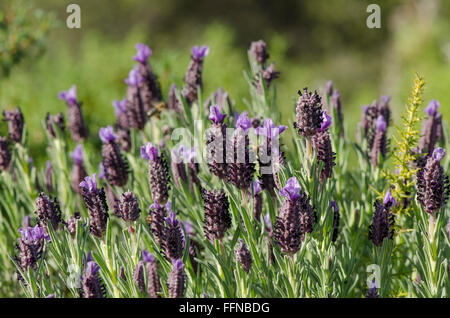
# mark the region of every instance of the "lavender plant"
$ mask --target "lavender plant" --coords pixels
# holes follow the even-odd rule
[[[448,266],[449,244],[448,226],[449,159],[446,155],[445,122],[438,110],[439,102],[433,100],[425,110],[427,116],[419,130],[424,80],[416,76],[410,100],[402,116],[402,125],[395,125],[390,110],[391,98],[384,96],[363,109],[356,143],[348,135],[355,132],[345,122],[345,101],[330,80],[323,89],[301,89],[289,117],[282,120],[276,104],[276,78],[281,75],[269,59],[269,48],[263,40],[252,43],[248,53],[250,68],[245,74],[251,98],[242,113],[240,101],[236,102],[221,88],[206,97],[203,91],[203,69],[208,67],[209,46],[193,47],[183,86],[161,87],[149,60],[152,50],[139,42],[133,60],[137,63],[128,74],[121,101],[114,101],[115,122],[99,131],[100,141],[89,133],[90,121],[84,119],[75,85],[57,96],[66,102],[67,130],[63,114],[42,116],[47,143],[48,166],[36,166],[30,156],[25,115],[18,110],[4,112],[9,135],[0,137],[0,295],[7,297],[138,297],[143,298],[210,297],[449,297]],[[293,147],[282,142],[290,129]],[[357,164],[349,164],[350,155],[357,158]],[[397,128],[395,133],[388,130],[391,125]]]

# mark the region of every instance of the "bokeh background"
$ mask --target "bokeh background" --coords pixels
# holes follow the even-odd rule
[[[153,53],[150,61],[161,82],[163,91],[166,96],[171,83],[181,84],[188,64],[192,45],[210,45],[210,53],[205,62],[204,74],[205,94],[209,95],[220,86],[228,92],[239,110],[244,108],[243,99],[249,97],[247,84],[242,71],[248,69],[247,52],[251,41],[263,39],[268,43],[270,58],[282,75],[275,81],[279,110],[285,125],[293,118],[293,105],[297,90],[306,87],[321,90],[326,82],[331,79],[341,95],[347,129],[352,137],[360,117],[361,105],[370,103],[382,95],[392,95],[391,107],[396,121],[407,101],[414,73],[418,72],[426,80],[425,103],[433,98],[439,100],[444,118],[450,114],[450,0],[390,0],[386,1],[362,0],[291,0],[277,1],[261,0],[195,1],[165,0],[161,1],[127,0],[0,0],[0,110],[21,106],[30,134],[32,156],[38,161],[43,160],[45,135],[42,123],[47,112],[67,111],[65,104],[57,98],[57,93],[76,83],[86,118],[94,131],[115,119],[111,102],[125,96],[126,86],[123,81],[134,64],[132,60],[137,42],[142,42],[152,47]],[[66,8],[69,3],[78,3],[81,8],[82,29],[68,29],[65,22],[68,15]],[[370,29],[366,27],[367,5],[375,2],[381,6],[381,29]],[[6,124],[0,122],[0,135],[6,135]]]

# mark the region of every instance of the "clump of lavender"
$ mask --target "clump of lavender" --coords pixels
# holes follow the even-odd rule
[[[83,298],[104,298],[106,295],[106,291],[102,280],[99,275],[100,266],[96,262],[92,261],[88,261],[85,269],[82,276],[82,287],[81,294]]]
[[[75,142],[79,143],[88,138],[89,133],[88,128],[85,123],[81,108],[81,103],[77,99],[77,94],[76,87],[74,84],[68,91],[64,91],[58,94],[59,98],[65,101],[68,108],[67,116],[68,122],[68,129],[70,133],[72,138]]]
[[[52,165],[50,161],[47,161],[46,164],[45,182],[47,190],[50,192],[50,193],[54,191],[53,184],[53,174],[54,170]]]
[[[370,155],[372,165],[378,166],[378,161],[380,154],[384,160],[385,159],[387,148],[386,135],[387,123],[382,115],[377,118],[376,125],[376,129],[374,138]]]
[[[429,104],[425,110],[428,116],[428,117],[423,120],[422,126],[421,137],[419,141],[419,145],[418,149],[419,153],[423,153],[432,154],[436,144],[439,140],[443,145],[443,139],[442,114],[438,110],[441,104],[436,100],[432,100]]]
[[[62,132],[66,131],[65,130],[65,124],[64,117],[62,112],[59,112],[59,113],[55,115],[51,115],[50,113],[47,113],[46,118],[46,127],[51,137],[56,138],[57,135],[56,130],[56,126]]]
[[[126,99],[127,101],[126,113],[128,117],[128,122],[130,127],[138,130],[142,130],[146,124],[147,118],[143,102],[141,97],[140,90],[140,83],[144,80],[140,74],[136,66],[129,73],[129,75],[125,82],[128,86]]]
[[[206,142],[208,150],[208,154],[207,161],[210,172],[223,180],[227,180],[228,176],[226,160],[226,147],[227,143],[226,138],[226,133],[227,127],[224,123],[224,120],[227,115],[221,112],[220,108],[216,105],[210,107],[210,111],[209,118],[212,122],[211,128],[207,131],[207,140]]]
[[[36,213],[40,226],[47,232],[48,224],[51,224],[54,229],[57,231],[59,224],[63,222],[62,220],[60,207],[57,199],[56,198],[52,200],[44,193],[40,193],[35,202],[36,204]]]
[[[275,224],[274,231],[274,237],[276,242],[284,253],[290,254],[294,254],[299,250],[301,242],[304,240],[306,233],[311,233],[313,228],[314,220],[314,211],[309,202],[310,198],[302,190],[296,178],[292,176],[286,183],[285,187],[280,192],[281,195],[285,197],[280,210],[280,213]]]
[[[117,137],[118,142],[122,150],[126,151],[126,152],[130,151],[131,147],[131,137],[127,113],[127,99],[120,100],[122,101],[117,100],[113,101],[114,111],[115,111],[116,121],[114,127],[116,131]]]
[[[332,200],[330,200],[330,206],[333,210],[333,221],[332,228],[333,232],[332,233],[332,242],[336,242],[338,236],[339,230],[340,217],[339,210],[338,206],[336,202]]]
[[[433,152],[432,156],[427,159],[425,166],[418,171],[417,176],[417,192],[418,200],[424,208],[426,212],[432,215],[438,211],[446,204],[450,191],[450,185],[448,176],[445,175],[444,170],[440,163],[440,162],[445,155],[445,150],[441,148],[436,148]]]
[[[83,148],[81,144],[78,144],[73,152],[70,153],[71,158],[72,158],[74,163],[72,167],[71,176],[71,181],[72,187],[74,191],[81,195],[82,194],[82,190],[79,185],[84,179],[87,175],[86,171],[83,164]]]
[[[146,145],[141,147],[141,157],[149,161],[149,180],[150,188],[153,200],[159,204],[163,205],[167,202],[169,195],[169,174],[167,164],[163,154],[160,154],[158,149],[150,143]]]
[[[248,132],[251,127],[251,122],[246,111],[237,117],[234,133],[226,151],[226,157],[228,176],[229,182],[239,189],[243,190],[247,190],[251,184],[255,170],[254,157],[254,153],[249,149],[250,147],[248,135]]]
[[[150,206],[149,211],[150,228],[157,243],[163,249],[165,238],[165,219],[167,215],[167,210],[169,210],[169,203],[166,204],[166,206],[162,205],[162,206],[155,202]]]
[[[164,253],[166,257],[172,260],[181,259],[183,255],[183,248],[185,243],[184,236],[180,223],[177,219],[175,213],[169,209],[169,216],[165,218],[166,226],[164,236],[164,242],[163,247]]]
[[[144,262],[140,260],[134,269],[133,274],[133,279],[135,283],[138,287],[141,293],[143,293],[145,292],[145,288],[144,269]]]
[[[8,144],[8,142],[6,138],[2,136],[0,136],[0,171],[7,171],[9,168],[11,160],[11,153]]]
[[[373,243],[376,246],[380,247],[383,243],[384,239],[392,239],[394,232],[394,215],[390,212],[396,201],[389,190],[386,194],[382,203],[377,200],[374,205],[375,209],[373,215],[372,223],[369,227],[369,238]]]
[[[321,127],[323,119],[322,112],[322,105],[321,98],[316,91],[312,94],[308,91],[308,89],[304,87],[304,94],[299,89],[298,94],[300,95],[296,105],[296,121],[294,124],[294,128],[297,128],[298,134],[306,138],[309,138],[316,134]]]
[[[252,266],[252,257],[250,252],[241,238],[240,240],[239,238],[240,244],[238,248],[235,252],[236,259],[241,265],[244,271],[247,273],[249,272]]]
[[[181,259],[172,261],[172,269],[169,274],[167,282],[168,292],[170,298],[182,298],[184,294],[185,284],[184,264]]]
[[[146,264],[146,268],[148,284],[147,291],[150,298],[160,298],[159,293],[161,289],[161,285],[159,276],[157,270],[158,266],[157,261],[156,261],[154,256],[144,249],[142,252],[142,256],[143,260]]]
[[[253,195],[253,214],[255,219],[259,222],[260,220],[262,209],[263,203],[262,192],[261,181],[259,180],[255,180],[252,185]]]
[[[45,242],[45,240],[49,241],[50,239],[41,226],[37,225],[33,227],[20,228],[19,231],[21,235],[18,240],[16,247],[19,251],[19,255],[14,258],[22,271],[26,272],[29,268],[36,269],[37,263],[41,257],[43,249]],[[19,280],[21,277],[19,274]]]
[[[205,217],[204,222],[204,228],[206,236],[210,241],[214,241],[214,239],[221,240],[224,236],[226,232],[231,226],[231,219],[229,211],[229,204],[227,196],[223,190],[218,191],[216,190],[209,191],[205,189],[202,189],[201,194],[204,204]]]
[[[121,217],[125,221],[130,222],[134,222],[139,218],[141,210],[139,206],[139,203],[135,195],[131,191],[127,191],[121,195],[120,199],[116,201],[115,211],[117,215]]]
[[[105,128],[100,128],[99,136],[103,143],[102,150],[102,163],[104,168],[105,176],[108,181],[111,185],[118,186],[123,186],[127,183],[128,177],[128,166],[125,160],[120,152],[120,150],[116,142],[115,143],[117,137],[114,133],[112,128],[113,127],[109,126]]]
[[[325,110],[323,113],[323,120],[321,126],[317,131],[317,132],[312,138],[313,147],[317,153],[317,157],[318,163],[323,162],[323,167],[320,173],[320,177],[319,178],[321,183],[327,178],[331,178],[333,173],[333,167],[335,164],[335,154],[332,150],[331,142],[328,130],[331,125],[332,119],[327,114]]]
[[[96,174],[94,173],[92,177],[86,177],[84,181],[80,183],[83,193],[82,195],[90,217],[90,230],[93,235],[100,238],[103,237],[106,230],[108,217],[109,217],[108,210],[108,205],[107,205],[105,192],[103,188],[99,189],[97,185]]]
[[[22,140],[23,131],[24,125],[24,119],[20,107],[10,111],[6,111],[6,109],[3,113],[4,117],[4,120],[8,122],[8,125],[9,137],[12,141],[16,143],[20,143]]]
[[[204,59],[209,53],[209,47],[205,46],[197,47],[199,46],[194,46],[191,51],[191,61],[188,67],[184,80],[184,86],[182,90],[182,94],[188,104],[190,105],[198,99],[198,87],[203,88],[202,76],[203,64]]]
[[[278,176],[278,169],[285,164],[284,154],[281,150],[281,146],[279,140],[279,135],[288,128],[285,126],[276,126],[270,118],[265,119],[262,127],[257,127],[255,130],[256,135],[260,135],[260,143],[258,151],[259,174],[264,188],[268,190],[273,198],[275,195],[274,187],[281,189],[281,187]]]
[[[137,69],[142,79],[139,83],[139,91],[144,107],[145,112],[149,112],[153,108],[155,104],[162,101],[162,96],[160,86],[157,77],[153,72],[152,68],[148,60],[152,54],[152,50],[147,46],[141,43],[137,43],[136,48],[137,52],[133,59],[138,62]]]

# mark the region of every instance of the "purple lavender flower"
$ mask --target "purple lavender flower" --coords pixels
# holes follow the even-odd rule
[[[174,178],[175,183],[179,186],[181,186],[181,181],[183,182],[187,182],[186,165],[184,161],[183,160],[183,156],[184,146],[181,146],[177,149],[172,149],[171,154],[172,155],[171,166],[172,174]]]
[[[366,295],[365,294],[365,298],[379,298],[379,295],[377,290],[377,286],[375,282],[372,282],[370,287]]]
[[[341,100],[340,99],[340,94],[338,90],[334,90],[332,96],[331,94],[330,106],[329,110],[331,114],[334,114],[334,109],[336,112],[337,118],[335,118],[335,122],[336,122],[340,130],[340,136],[342,137],[344,132],[343,117]]]
[[[139,72],[138,67],[135,67],[130,71],[129,76],[125,81],[128,84],[126,100],[127,100],[126,112],[127,116],[127,121],[130,128],[134,128],[139,130],[143,129],[146,123],[147,119],[146,110],[144,105],[144,101],[141,95],[141,84],[143,79]]]
[[[149,211],[150,228],[157,243],[163,249],[165,238],[165,219],[167,215],[167,211],[166,206],[158,204],[157,201],[150,206]]]
[[[127,85],[133,87],[135,87],[139,85],[139,84],[143,79],[140,75],[138,70],[135,66],[129,73],[128,77],[124,80]]]
[[[292,201],[295,200],[300,197],[301,186],[300,185],[296,177],[290,177],[286,183],[285,187],[280,191],[280,195],[287,198]]]
[[[259,40],[251,43],[250,52],[256,61],[258,63],[259,63],[261,67],[265,67],[264,66],[269,57],[269,55],[267,49],[267,45],[263,40]]]
[[[375,209],[373,215],[372,223],[369,227],[369,238],[375,246],[381,247],[385,239],[392,239],[394,234],[394,217],[391,211],[393,204],[395,204],[395,199],[391,197],[390,191],[388,191],[382,203],[377,200],[374,205]]]
[[[185,282],[184,265],[181,259],[173,260],[172,263],[173,267],[169,275],[167,283],[168,291],[170,298],[179,298],[183,297],[185,286]]]
[[[124,221],[133,222],[139,218],[141,210],[139,206],[139,203],[135,195],[131,191],[127,191],[121,195],[120,199],[116,201],[115,211],[117,215],[121,217]]]
[[[71,179],[72,187],[74,191],[81,195],[82,191],[79,185],[87,175],[86,171],[83,164],[83,148],[81,144],[80,144],[78,145],[77,145],[74,151],[70,153],[70,157],[74,160],[74,165],[72,166]]]
[[[202,73],[203,69],[203,61],[205,57],[209,54],[209,47],[207,46],[197,47],[199,46],[194,46],[192,49],[191,61],[186,72],[184,80],[184,86],[181,93],[186,100],[189,106],[198,99],[198,88],[203,89]]]
[[[89,134],[89,132],[84,120],[83,114],[81,108],[81,103],[77,99],[76,85],[73,85],[68,91],[64,91],[58,94],[59,98],[65,101],[68,107],[67,117],[68,121],[68,129],[70,133],[73,140],[78,143],[87,138]]]
[[[384,158],[385,158],[387,150],[386,131],[387,127],[387,123],[382,115],[379,115],[375,123],[376,127],[375,135],[374,137],[372,147],[370,154],[371,160],[372,165],[377,166],[378,164],[378,158],[380,154]]]
[[[246,133],[252,126],[251,120],[248,117],[248,112],[246,111],[242,112],[237,118],[235,125],[235,128],[238,129],[240,128],[241,129]]]
[[[108,128],[100,128],[99,136],[103,143],[102,148],[102,163],[104,168],[105,176],[108,181],[111,185],[119,186],[123,186],[127,183],[128,177],[128,165],[123,157],[117,144],[115,141],[117,137],[116,137],[111,126],[106,127]]]
[[[184,236],[180,223],[176,218],[175,212],[169,210],[169,216],[165,218],[166,223],[166,227],[165,231],[163,249],[164,249],[164,253],[169,259],[174,260],[182,258],[183,254]]]
[[[282,125],[278,126],[276,126],[271,118],[268,118],[264,120],[263,127],[257,127],[254,132],[258,135],[266,136],[268,139],[272,139],[277,137],[278,136],[287,129],[287,126]]]
[[[108,209],[108,205],[107,205],[105,192],[103,188],[98,189],[97,185],[96,174],[94,173],[92,177],[86,177],[84,181],[80,183],[83,193],[83,199],[88,210],[90,218],[90,230],[93,235],[101,238],[106,231],[108,216],[109,218]]]
[[[218,191],[216,190],[209,191],[205,189],[202,189],[201,194],[203,200],[205,216],[204,221],[204,228],[206,236],[210,241],[215,241],[213,239],[222,240],[226,232],[231,226],[231,219],[229,209],[229,204],[227,196],[223,190]]]
[[[206,143],[207,147],[207,161],[210,172],[212,173],[221,179],[226,180],[228,179],[228,176],[226,160],[226,148],[227,144],[226,137],[227,136],[226,131],[227,127],[224,122],[226,115],[221,112],[219,106],[215,105],[210,107],[210,113],[209,118],[212,122],[211,128],[207,130],[207,139]]]
[[[433,99],[434,100],[431,100],[429,104],[426,108],[425,111],[428,115],[428,116],[433,117],[438,113],[438,110],[440,106],[440,104],[437,100]]]
[[[219,106],[218,105],[214,105],[210,107],[210,113],[208,118],[214,123],[216,124],[220,124],[223,123],[224,120],[227,115],[221,112],[221,110]]]
[[[300,95],[297,102],[296,111],[296,121],[293,127],[298,130],[298,134],[306,138],[313,136],[321,127],[323,120],[322,106],[321,97],[315,91],[312,95],[307,88],[304,88],[304,94],[299,89],[298,94]]]
[[[209,47],[205,45],[200,47],[199,46],[195,46],[191,49],[192,57],[196,60],[200,60],[206,57],[209,53]]]
[[[99,131],[99,136],[103,143],[107,143],[115,141],[117,137],[114,133],[112,126],[109,125],[105,128],[100,128]]]
[[[328,130],[332,123],[332,119],[327,113],[325,109],[322,114],[322,122],[321,126],[318,130],[318,132],[322,132]]]
[[[418,200],[422,205],[427,213],[433,214],[440,210],[447,202],[450,191],[450,184],[448,176],[445,175],[444,170],[440,163],[445,155],[445,150],[441,148],[436,148],[433,152],[432,156],[428,158],[425,166],[418,171],[417,176],[417,191]]]
[[[10,165],[11,159],[11,152],[10,152],[7,139],[4,137],[0,136],[0,171],[4,171],[8,170]]]
[[[21,235],[18,240],[16,247],[19,251],[19,255],[15,257],[15,259],[21,270],[26,272],[29,268],[36,269],[37,263],[41,257],[45,241],[49,241],[50,240],[49,236],[45,233],[44,229],[38,225],[34,227],[19,228],[19,231]],[[24,278],[18,273],[19,280]]]
[[[158,265],[156,261],[154,256],[144,249],[142,252],[143,261],[148,264],[146,264],[147,277],[148,283],[148,289],[147,287],[148,294],[150,298],[158,298],[160,297],[158,293],[160,292],[161,288],[160,280],[159,276],[157,272]]]
[[[55,138],[57,137],[56,128],[57,127],[63,133],[65,130],[65,124],[64,117],[62,112],[61,112],[56,115],[50,115],[50,113],[47,113],[46,118],[46,127],[51,137]]]
[[[83,298],[104,298],[106,293],[105,292],[105,288],[99,274],[100,267],[97,263],[93,261],[89,261],[84,272],[82,276],[82,294]]]
[[[235,254],[237,262],[241,264],[243,270],[247,273],[249,272],[252,266],[252,257],[250,252],[246,246],[242,239],[239,239],[240,244],[238,248],[235,252]]]
[[[440,105],[437,100],[432,100],[429,104],[425,111],[429,116],[423,120],[421,133],[421,137],[419,141],[418,152],[423,153],[431,154],[433,151],[438,141],[442,144],[444,144],[442,120],[442,115],[438,111]]]
[[[47,232],[48,224],[51,224],[54,229],[57,230],[60,223],[63,223],[61,215],[61,212],[59,204],[56,198],[52,200],[44,193],[40,193],[35,202],[36,204],[36,214],[38,218],[38,221],[41,227]]]
[[[134,269],[133,274],[133,279],[134,281],[141,293],[144,293],[145,289],[144,267],[144,262],[140,260]]]
[[[121,99],[123,100],[114,100],[112,104],[114,108],[115,116],[118,118],[123,114],[127,115],[126,114],[127,107],[127,103],[126,99]],[[125,125],[125,127],[127,126],[129,125]]]
[[[141,43],[137,43],[136,46],[137,53],[136,54],[132,59],[140,63],[145,64],[150,56],[152,55],[152,50],[146,45]]]
[[[23,131],[24,125],[24,119],[20,107],[17,108],[13,110],[9,111],[5,110],[3,113],[5,121],[9,122],[8,123],[8,126],[9,136],[12,141],[16,143],[20,143],[22,140]]]
[[[68,220],[67,221],[67,229],[68,231],[71,235],[73,238],[76,234],[76,233],[78,225],[78,221],[80,220],[81,216],[79,212],[75,212],[73,216],[69,216]]]
[[[383,200],[383,204],[386,206],[391,206],[391,207],[395,205],[396,204],[396,200],[395,199],[392,195],[391,191],[389,190],[388,190],[385,195]]]
[[[141,154],[142,158],[147,159],[149,164],[149,183],[153,200],[158,203],[162,205],[166,203],[168,199],[170,186],[169,185],[169,173],[167,164],[165,159],[163,155],[159,153],[158,149],[150,143],[146,145],[141,147]]]
[[[80,165],[83,163],[83,146],[80,144],[78,144],[74,150],[74,151],[70,153],[70,157],[73,159],[75,164]]]
[[[336,242],[338,235],[339,226],[340,218],[339,209],[335,201],[331,200],[330,201],[330,207],[332,208],[333,212],[333,220],[332,231],[333,229],[332,236],[332,242]]]

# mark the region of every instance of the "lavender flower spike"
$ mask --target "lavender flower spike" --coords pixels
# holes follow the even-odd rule
[[[157,269],[158,265],[154,256],[149,252],[143,249],[142,254],[142,258],[145,263],[147,263],[146,266],[148,284],[147,291],[150,298],[157,298],[161,297],[157,294],[160,292],[161,288],[159,274],[158,276]]]
[[[24,119],[20,107],[10,111],[4,111],[3,114],[5,119],[8,123],[8,127],[9,135],[10,139],[16,143],[20,143],[22,140],[23,131],[24,125]]]
[[[247,273],[249,272],[252,266],[252,258],[251,254],[246,245],[241,238],[240,240],[239,238],[240,244],[240,245],[236,251],[235,250],[235,255],[237,260],[241,265],[244,271]]]
[[[97,185],[96,174],[94,173],[92,177],[86,177],[84,181],[80,183],[83,193],[83,199],[88,210],[90,218],[90,230],[92,234],[98,237],[102,237],[106,230],[108,216],[108,207],[106,201],[106,196],[105,192],[103,188],[98,189]]]
[[[115,201],[117,202],[115,207],[116,213],[119,216],[125,221],[132,222],[136,221],[139,218],[141,210],[140,211],[139,203],[135,195],[130,191],[129,191],[122,194],[119,200]]]
[[[191,49],[192,57],[196,60],[200,60],[207,56],[209,53],[209,46],[203,45],[205,46],[198,47],[200,46],[195,46]]]
[[[81,108],[81,103],[77,99],[77,94],[76,87],[74,84],[68,91],[64,91],[59,93],[58,97],[66,102],[68,109],[67,115],[68,123],[68,129],[70,132],[72,139],[76,142],[80,142],[88,137],[89,133],[88,128],[85,123]]]
[[[217,105],[212,105],[214,106],[210,106],[210,113],[208,118],[214,123],[217,124],[223,123],[224,120],[227,115],[226,114],[222,114],[221,111],[220,107]]]
[[[150,143],[146,145],[141,147],[141,154],[142,158],[147,159],[149,166],[149,181],[152,197],[154,201],[162,205],[166,203],[168,199],[170,186],[169,185],[169,173],[167,163],[162,153],[160,155],[158,149]]]
[[[105,128],[100,128],[99,132],[99,136],[103,143],[108,143],[116,140],[117,137],[114,133],[112,126],[109,125]]]
[[[179,259],[172,262],[173,267],[170,273],[167,281],[169,297],[172,298],[179,298],[183,297],[185,286],[185,282],[184,265],[181,259]]]
[[[184,237],[183,231],[182,231],[180,223],[176,218],[174,211],[169,211],[169,217],[164,218],[167,224],[164,236],[164,243],[163,245],[164,253],[168,258],[172,260],[181,259],[183,255]]]
[[[152,50],[146,45],[141,43],[137,43],[136,46],[137,53],[136,54],[132,59],[142,64],[145,64],[150,56],[152,55]]]
[[[82,276],[82,294],[83,298],[105,298],[105,288],[99,275],[98,272],[100,270],[100,266],[94,261],[89,261],[84,272]]]

